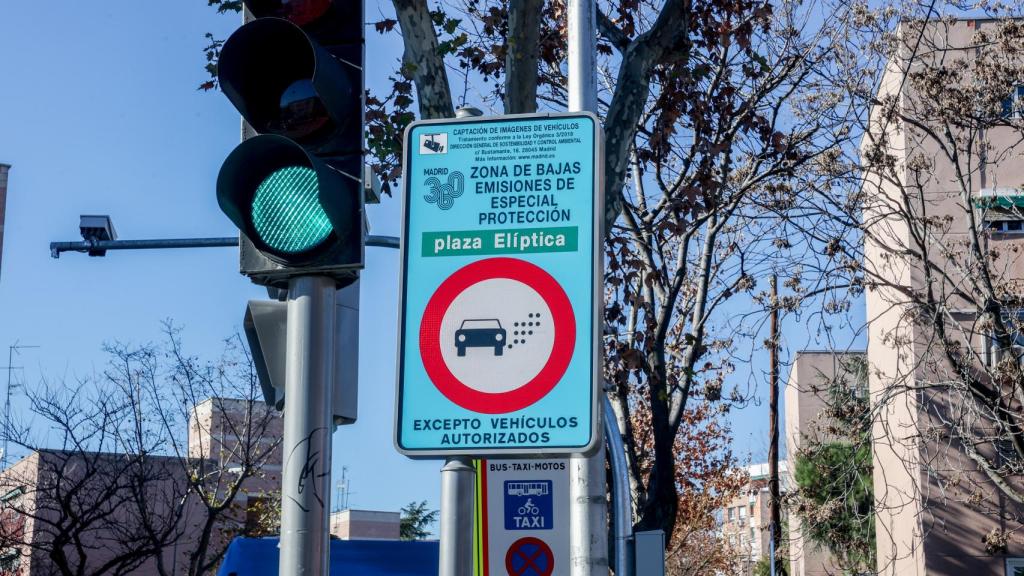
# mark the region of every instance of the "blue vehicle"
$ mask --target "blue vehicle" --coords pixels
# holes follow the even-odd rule
[[[460,327],[455,334],[455,345],[457,349],[458,356],[465,356],[467,347],[484,347],[493,348],[494,356],[502,356],[507,336],[506,331],[497,319],[468,319],[463,321]]]

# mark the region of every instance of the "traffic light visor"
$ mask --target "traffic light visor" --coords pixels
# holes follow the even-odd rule
[[[287,254],[301,253],[311,249],[328,239],[333,229],[330,220],[320,204],[318,179],[315,170],[304,166],[290,166],[274,171],[258,186],[253,197],[251,218],[254,229],[262,242],[272,249]]]
[[[362,112],[361,70],[358,62],[344,63],[321,46],[302,29],[287,20],[276,18],[260,18],[245,25],[233,33],[223,46],[218,65],[218,76],[222,90],[250,125],[261,134],[276,134],[289,137],[317,154],[336,155],[361,152],[361,147],[352,142],[361,138]]]

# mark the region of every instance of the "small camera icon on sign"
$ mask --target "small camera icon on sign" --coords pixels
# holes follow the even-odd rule
[[[447,154],[447,133],[438,133],[436,134],[421,134],[419,140],[419,154]]]

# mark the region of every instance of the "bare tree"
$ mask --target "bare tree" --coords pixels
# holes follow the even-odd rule
[[[227,339],[222,354],[212,362],[184,352],[179,330],[168,321],[165,325],[165,347],[108,347],[119,368],[105,373],[112,383],[139,389],[151,415],[148,424],[163,440],[162,446],[178,465],[185,484],[189,505],[186,522],[195,544],[188,547],[188,575],[206,574],[215,570],[234,535],[265,531],[262,523],[246,516],[266,514],[262,500],[279,488],[280,450],[282,423],[279,413],[264,404],[261,390],[251,356],[237,335]],[[243,508],[252,494],[254,510]]]
[[[45,386],[29,392],[34,426],[16,426],[4,435],[14,445],[33,452],[0,475],[0,488],[4,521],[0,525],[0,548],[5,549],[11,570],[18,565],[30,565],[33,574],[87,575],[126,574],[142,567],[161,563],[163,553],[183,536],[180,512],[185,486],[168,459],[150,454],[159,446],[156,437],[138,434],[134,422],[138,410],[132,398],[121,395],[119,390],[78,381],[75,386]],[[48,432],[43,436],[29,432],[42,428]]]
[[[108,344],[109,363],[98,379],[44,386],[28,391],[32,412],[3,433],[13,444],[32,453],[0,476],[0,510],[0,549],[17,550],[35,573],[78,575],[125,574],[137,569],[156,574],[209,574],[215,570],[235,534],[265,533],[264,510],[279,482],[281,419],[275,411],[264,405],[251,359],[237,337],[229,338],[222,356],[209,362],[185,353],[178,329],[167,323],[165,345]]]
[[[614,386],[611,396],[625,439],[638,528],[676,529],[682,491],[708,490],[686,469],[680,484],[677,439],[690,427],[712,424],[730,404],[743,404],[749,391],[722,389],[741,345],[742,329],[728,323],[731,302],[756,299],[758,280],[802,257],[786,240],[784,213],[794,204],[792,183],[798,172],[843,137],[819,116],[807,113],[806,99],[823,91],[817,84],[818,67],[832,55],[831,31],[847,25],[843,10],[821,21],[797,3],[670,1],[663,4],[645,3],[599,5],[600,107],[606,137],[605,198],[609,231],[606,247],[606,377]],[[453,107],[449,78],[457,74],[463,82],[463,102],[471,89],[485,108],[503,103],[507,112],[525,111],[522,102],[538,102],[555,111],[566,106],[564,3],[543,3],[535,25],[523,12],[538,10],[529,2],[440,3],[433,11],[424,0],[395,1],[397,20],[378,23],[378,30],[400,25],[406,50],[389,107],[370,117],[370,142],[379,144],[395,131],[382,126],[407,117],[396,113],[411,105],[414,84],[421,117],[449,116]],[[527,22],[539,28],[538,47],[517,41]],[[378,154],[386,176],[391,157]]]
[[[1020,161],[1024,139],[1024,30],[1019,19],[1021,6],[987,5],[986,19],[956,19],[966,6],[954,1],[896,3],[876,10],[858,7],[860,27],[843,40],[839,67],[832,78],[847,105],[824,110],[824,115],[842,117],[861,145],[836,148],[816,166],[821,176],[805,199],[805,232],[827,250],[821,277],[853,288],[852,297],[865,296],[872,404],[880,569],[890,569],[887,563],[910,554],[890,531],[896,518],[914,519],[919,534],[928,534],[948,516],[965,526],[988,522],[993,531],[975,541],[979,554],[1005,552],[1007,531],[1019,530],[1024,491],[1020,478],[1024,468],[1024,376],[1021,367],[1024,292],[1019,231],[1022,222]]]
[[[683,494],[709,491],[676,451],[677,442],[700,426],[718,426],[731,406],[744,406],[753,391],[743,384],[726,390],[726,377],[755,347],[766,296],[757,290],[759,281],[776,272],[786,277],[781,307],[791,309],[820,290],[812,280],[808,288],[801,266],[814,271],[816,240],[801,243],[792,238],[801,183],[820,177],[810,167],[850,141],[844,118],[820,112],[843,98],[842,87],[828,81],[840,62],[843,35],[856,33],[860,8],[835,1],[827,9],[793,0],[669,0],[662,2],[598,2],[599,110],[605,135],[604,188],[606,243],[605,371],[618,423],[624,432],[637,527],[675,532]],[[473,104],[494,112],[566,109],[566,2],[523,0],[393,0],[394,16],[373,24],[380,34],[400,30],[405,52],[390,78],[390,91],[367,96],[367,143],[375,168],[388,188],[399,177],[403,128],[414,119],[452,117],[456,104]],[[237,3],[210,0],[222,10],[237,8]],[[724,470],[735,465],[731,457],[717,460]],[[759,310],[753,317],[738,311],[745,307]],[[216,40],[206,54],[216,60]]]

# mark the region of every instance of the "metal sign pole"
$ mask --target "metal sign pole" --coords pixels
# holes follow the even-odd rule
[[[606,520],[607,512],[605,470],[605,450],[603,441],[598,451],[589,457],[578,455],[572,456],[570,463],[571,527],[570,536],[572,560],[571,567],[571,576],[589,576],[608,573],[608,565]],[[569,111],[597,111],[596,82],[596,50],[594,44],[596,29],[596,7],[593,0],[570,0],[568,4],[568,79]],[[603,194],[603,190],[595,189],[594,194]],[[598,411],[595,417],[600,418],[602,413]]]
[[[331,462],[333,356],[335,332],[335,282],[327,277],[299,277],[289,281],[286,358],[282,492],[282,507],[279,573],[283,576],[327,576],[329,547],[328,516]]]
[[[442,482],[440,527],[439,576],[473,576],[473,550],[475,471],[469,457],[449,457],[441,471]]]
[[[451,457],[446,460],[441,472],[442,487],[440,517],[439,576],[473,576],[473,529],[475,482],[475,472],[470,457]],[[456,112],[456,117],[460,118],[483,115],[479,109],[468,107],[461,107]]]
[[[632,519],[632,498],[629,485],[628,467],[622,438],[610,400],[606,396],[603,400],[604,426],[613,480],[613,493],[612,504],[614,512],[613,516],[614,538],[614,573],[618,576],[631,576],[635,573]]]

